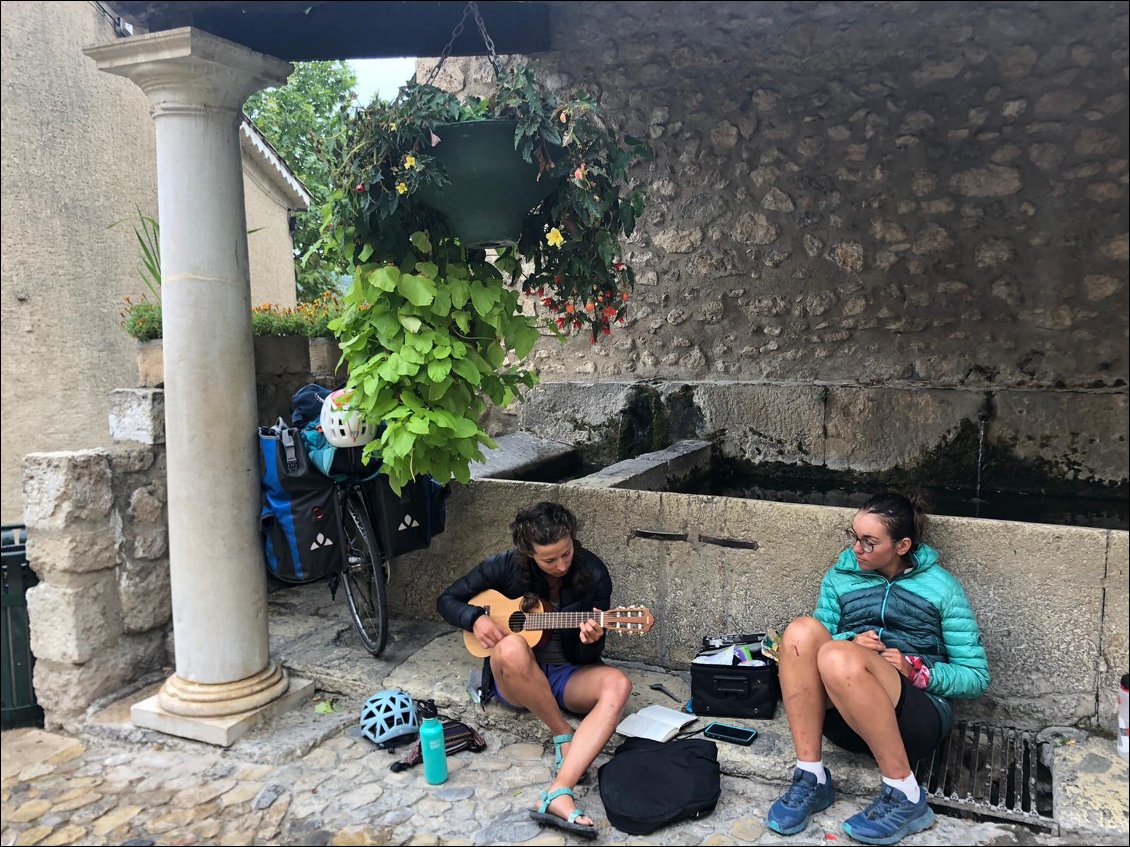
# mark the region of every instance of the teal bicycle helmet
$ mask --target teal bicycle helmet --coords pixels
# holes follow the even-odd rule
[[[376,693],[366,701],[361,711],[360,722],[361,731],[364,736],[378,745],[386,745],[406,735],[414,735],[418,733],[419,722],[415,704],[411,696],[403,691],[387,689]]]

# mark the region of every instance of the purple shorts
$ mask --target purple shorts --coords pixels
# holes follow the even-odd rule
[[[582,666],[574,664],[541,664],[539,665],[548,680],[553,696],[561,709],[568,711],[565,701],[565,688],[571,676]],[[513,710],[519,711],[525,709],[513,705],[506,701],[498,687],[497,681],[493,681],[493,686],[495,695],[501,704]]]

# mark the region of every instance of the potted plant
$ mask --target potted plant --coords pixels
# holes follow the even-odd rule
[[[340,340],[358,413],[386,424],[380,438],[366,447],[366,458],[379,454],[382,470],[397,489],[417,474],[428,473],[441,480],[469,478],[469,463],[482,457],[480,446],[495,446],[478,423],[487,401],[508,406],[537,376],[519,365],[544,330],[560,335],[586,331],[594,342],[623,320],[635,276],[623,257],[621,239],[631,236],[645,199],[629,185],[629,170],[650,155],[642,141],[618,135],[593,98],[582,92],[564,96],[545,89],[532,67],[520,65],[498,75],[492,95],[463,101],[426,83],[407,85],[393,104],[376,103],[351,115],[333,148],[338,159],[333,196],[323,209],[323,233],[354,266],[354,283],[344,298],[343,314],[330,324]],[[493,200],[507,201],[529,186],[532,192],[517,203],[517,221],[490,232],[476,225],[494,217]],[[502,168],[516,164],[520,172],[512,178],[499,176],[500,153],[475,144],[478,133],[505,142]],[[520,291],[532,298],[534,314],[523,313]],[[475,184],[468,194],[462,183],[469,174]]]

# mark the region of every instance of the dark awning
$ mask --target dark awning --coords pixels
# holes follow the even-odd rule
[[[108,3],[121,18],[153,32],[189,25],[263,53],[291,61],[396,57],[438,57],[467,6],[463,0],[428,2],[374,2],[370,0],[282,2],[127,2]],[[538,2],[496,2],[485,0],[477,5],[498,53],[535,53],[550,49],[548,8]],[[485,55],[488,51],[470,16],[450,55]]]

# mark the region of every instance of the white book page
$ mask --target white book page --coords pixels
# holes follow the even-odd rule
[[[651,705],[627,717],[617,726],[616,731],[624,736],[647,738],[658,741],[667,741],[680,731],[683,727],[697,719],[695,715],[690,715],[657,705]]]

